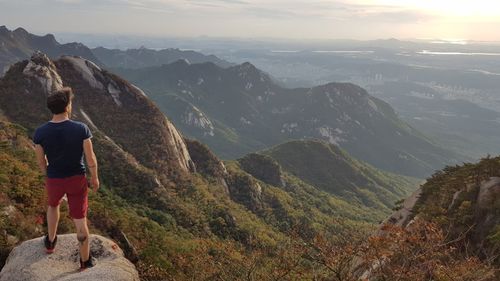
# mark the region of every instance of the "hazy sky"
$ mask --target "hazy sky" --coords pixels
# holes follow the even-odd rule
[[[325,0],[0,0],[0,25],[6,25],[10,28],[21,26],[35,33],[53,33],[64,32],[87,33],[110,33],[170,36],[197,36],[201,35],[229,37],[323,38],[329,39],[348,38],[356,39],[395,38],[431,38],[500,41],[500,0]]]

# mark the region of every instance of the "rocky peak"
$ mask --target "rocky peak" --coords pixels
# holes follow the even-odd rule
[[[67,43],[66,42],[65,47],[70,48],[79,49],[83,49],[87,48],[83,43],[75,42],[70,42],[72,43]]]
[[[19,27],[12,32],[17,36],[27,36],[29,35],[28,31],[23,28]]]
[[[56,64],[60,72],[64,74],[65,81],[75,89],[76,95],[76,107],[84,109],[87,116],[97,127],[112,139],[134,155],[142,163],[146,166],[154,169],[163,174],[169,174],[175,170],[186,172],[191,171],[191,160],[184,141],[181,135],[173,125],[146,96],[143,91],[117,76],[102,69],[94,63],[81,57],[69,56],[63,56]],[[145,135],[150,135],[153,131],[153,136],[145,143],[143,139]],[[102,112],[107,112],[108,116],[103,116]],[[130,131],[135,133],[130,135]]]
[[[46,41],[51,43],[52,44],[56,45],[59,44],[56,39],[54,35],[52,34],[47,34],[42,37],[42,38],[46,40]],[[27,30],[26,32],[28,33]]]
[[[35,52],[32,56],[28,63],[23,70],[23,74],[28,77],[34,78],[41,84],[44,91],[47,95],[56,90],[60,89],[63,85],[61,77],[60,77],[54,64],[46,55],[40,52]]]
[[[311,90],[318,93],[323,94],[327,93],[333,95],[337,98],[347,99],[351,98],[354,101],[363,98],[368,98],[369,94],[362,88],[354,84],[350,83],[341,83],[334,82],[323,85],[314,87]]]
[[[230,68],[227,70],[235,72],[237,75],[243,79],[248,82],[257,83],[269,82],[272,80],[268,77],[270,76],[257,68],[252,64],[250,62],[246,62],[244,63]]]
[[[30,60],[34,62],[34,63],[44,67],[49,67],[54,66],[54,65],[47,55],[44,54],[44,53],[37,51],[31,56]]]
[[[248,62],[243,62],[245,63],[242,63],[239,67],[240,70],[258,71],[259,71],[252,63]]]
[[[3,110],[14,122],[18,122],[30,129],[46,121],[49,116],[45,106],[45,99],[47,94],[63,85],[72,87],[76,96],[73,102],[73,118],[85,122],[121,149],[129,153],[142,165],[156,171],[159,175],[177,177],[192,170],[192,161],[183,138],[173,125],[147,97],[141,90],[121,78],[102,69],[92,62],[83,58],[74,56],[63,56],[60,60],[52,61],[44,54],[36,53],[29,61],[14,65],[4,79],[10,86],[4,89],[4,93],[0,93]],[[24,83],[24,78],[35,79],[36,83]],[[31,109],[29,113],[24,112],[26,107]],[[20,99],[19,94],[26,95]],[[148,135],[147,141],[143,138]]]

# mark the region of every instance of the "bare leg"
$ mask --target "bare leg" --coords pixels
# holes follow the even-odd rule
[[[57,207],[56,207],[48,206],[47,213],[48,237],[49,236],[49,241],[54,241],[57,231],[58,224],[60,216],[59,204]]]
[[[89,232],[86,218],[82,218],[84,219],[73,219],[76,229],[77,234],[77,238],[79,242],[80,248],[80,257],[83,262],[87,261],[89,258],[90,249],[89,244]]]

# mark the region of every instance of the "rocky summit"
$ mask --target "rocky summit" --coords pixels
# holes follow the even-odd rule
[[[50,60],[47,56],[41,53],[35,53],[30,60],[19,63],[12,67],[3,79],[2,93],[0,100],[5,105],[4,112],[7,116],[27,127],[32,129],[49,118],[44,101],[51,91],[60,88],[64,85],[72,87],[77,96],[74,102],[73,117],[88,124],[98,135],[102,136],[101,140],[109,144],[126,150],[134,161],[163,174],[176,174],[190,171],[191,160],[184,141],[178,131],[140,89],[120,78],[102,69],[92,62],[80,57],[64,56],[55,61]],[[148,136],[148,141],[144,143],[144,136]],[[23,108],[30,108],[28,112],[24,112]],[[15,83],[20,79],[24,83]]]
[[[41,237],[26,241],[15,247],[9,256],[6,264],[0,273],[0,281],[74,281],[95,280],[118,281],[139,281],[139,275],[133,264],[125,258],[121,249],[116,243],[104,237],[97,235],[90,236],[91,254],[97,261],[96,266],[79,273],[79,265],[78,242],[75,234],[58,235],[58,242],[55,253],[49,255],[45,253],[43,241],[44,237]]]

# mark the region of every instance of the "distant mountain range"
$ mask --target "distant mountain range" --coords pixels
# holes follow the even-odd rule
[[[369,86],[370,92],[383,99],[390,101],[392,106],[396,108],[401,117],[419,130],[432,137],[441,144],[455,151],[460,151],[476,160],[488,154],[495,155],[500,151],[500,112],[469,101],[465,99],[451,98],[445,93],[440,92],[440,90],[459,93],[464,91],[459,88],[451,90],[440,86],[422,85],[415,82],[387,82],[383,84]],[[474,90],[469,92],[470,96],[475,96]],[[464,76],[464,80],[469,79]]]
[[[75,43],[61,44],[56,41],[54,35],[50,34],[43,36],[38,36],[30,33],[22,28],[18,28],[12,31],[8,29],[4,26],[0,26],[0,77],[6,71],[11,64],[28,58],[36,51],[40,51],[52,58],[56,58],[62,55],[76,55],[90,60],[98,64],[102,64],[94,55],[91,50],[81,43]]]
[[[197,63],[212,62],[222,67],[227,67],[234,65],[217,57],[212,55],[206,55],[193,51],[185,51],[177,49],[171,49],[155,50],[144,48],[123,50],[113,49],[108,49],[101,47],[91,49],[80,43],[73,43],[61,44],[56,41],[54,35],[50,34],[43,36],[34,35],[22,28],[18,28],[12,31],[8,29],[4,26],[0,26],[0,77],[6,71],[11,64],[21,60],[27,59],[36,51],[40,51],[55,59],[62,55],[71,55],[80,56],[93,62],[100,66],[113,67],[138,68],[168,64],[183,59],[191,63]]]
[[[99,47],[91,50],[94,55],[108,67],[112,68],[116,67],[129,68],[133,68],[133,69],[146,67],[157,66],[164,64],[168,64],[183,59],[191,63],[197,63],[212,62],[222,67],[228,67],[234,65],[213,55],[206,55],[193,51],[185,51],[177,49],[170,49],[154,50],[146,48],[132,49],[122,50]]]
[[[232,52],[226,52],[221,43],[218,49],[212,46],[210,50],[221,58],[240,63],[250,61],[259,68],[269,73],[288,87],[309,87],[324,84],[331,81],[350,82],[365,88],[370,94],[387,102],[398,112],[400,118],[424,134],[447,148],[467,155],[474,159],[478,159],[488,154],[495,155],[500,153],[498,113],[500,109],[498,90],[500,86],[500,46],[486,43],[448,44],[444,41],[422,41],[408,42],[391,39],[371,41],[333,41],[322,44],[318,42],[304,41],[308,46],[298,46],[291,43],[274,46],[261,44],[260,48],[250,48],[243,44],[236,46],[232,45]]]
[[[440,147],[401,120],[388,104],[370,95],[359,86],[343,83],[332,83],[310,88],[287,89],[276,84],[270,76],[248,63],[226,68],[222,68],[212,63],[190,64],[182,60],[168,65],[139,69],[113,69],[117,72],[146,90],[149,95],[185,134],[198,139],[209,145],[219,155],[225,158],[237,158],[249,152],[255,151],[293,139],[321,139],[340,146],[345,149],[352,155],[384,170],[411,176],[422,177],[447,164],[459,162],[463,157]]]

